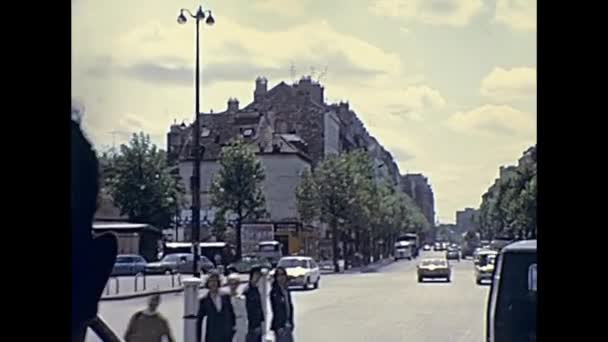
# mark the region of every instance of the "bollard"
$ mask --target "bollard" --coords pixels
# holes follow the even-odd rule
[[[137,292],[138,290],[138,278],[140,278],[141,276],[143,283],[143,291],[147,290],[146,289],[146,281],[145,274],[141,273],[137,273],[134,278],[134,292]]]
[[[174,276],[175,276],[172,272],[171,274],[171,287],[174,288],[175,286],[175,280]]]
[[[182,286],[181,273],[179,273],[177,274],[178,284],[180,286]]]
[[[118,277],[114,277],[113,279],[115,280],[116,285],[116,289],[115,294],[119,294],[119,281]]]
[[[196,340],[197,334],[196,328],[198,309],[198,303],[199,299],[198,296],[201,279],[197,278],[188,278],[184,280],[184,342],[199,342]]]
[[[265,317],[263,331],[263,341],[268,342],[272,342],[273,340],[270,333],[270,328],[271,320],[269,316],[270,308],[270,290],[271,278],[268,269],[264,268],[262,271],[262,275],[259,285],[263,312]]]

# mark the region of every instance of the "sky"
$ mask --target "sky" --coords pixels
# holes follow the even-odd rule
[[[348,101],[372,135],[394,155],[402,174],[420,172],[428,177],[435,195],[436,221],[453,224],[456,211],[468,207],[478,207],[483,194],[498,175],[499,166],[515,164],[524,150],[536,143],[536,0],[530,0],[213,0],[202,2],[175,0],[72,0],[72,97],[84,109],[83,126],[98,150],[127,142],[131,133],[145,131],[163,149],[166,145],[166,133],[173,122],[191,122],[194,115],[194,21],[180,26],[176,19],[182,7],[195,12],[200,4],[213,12],[215,26],[201,25],[201,111],[223,111],[230,96],[238,98],[242,107],[252,101],[255,77],[265,75],[271,88],[282,81],[290,82],[308,74],[323,84],[328,102]]]

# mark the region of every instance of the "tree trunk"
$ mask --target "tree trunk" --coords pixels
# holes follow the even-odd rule
[[[333,260],[334,266],[334,270],[336,273],[340,273],[339,260],[338,241],[338,237],[337,220],[334,218],[331,219],[332,238]]]
[[[344,233],[346,234],[342,234],[343,258],[344,256],[344,270],[350,269],[349,268],[350,264],[349,263],[349,258],[350,250],[349,252],[348,234]]]
[[[242,251],[241,230],[241,226],[242,218],[239,214],[239,216],[237,219],[236,228],[236,232],[235,230],[236,236],[235,238],[236,242],[236,253],[235,257],[237,261],[241,259]]]

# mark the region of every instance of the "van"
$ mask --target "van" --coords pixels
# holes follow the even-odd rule
[[[395,243],[394,248],[394,260],[396,261],[400,259],[406,259],[411,260],[413,256],[413,252],[412,251],[413,245],[411,242],[405,241],[400,241]]]
[[[529,342],[536,341],[537,291],[537,240],[526,240],[509,244],[500,251],[494,271],[487,308],[486,335],[488,342],[509,342],[514,341]]]
[[[274,269],[278,262],[283,256],[281,243],[277,241],[263,241],[258,243],[256,255],[262,258],[266,258],[271,264]]]

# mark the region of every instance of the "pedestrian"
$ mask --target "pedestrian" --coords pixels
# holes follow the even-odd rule
[[[246,342],[261,342],[264,330],[264,320],[265,322],[263,304],[258,286],[262,275],[260,267],[254,267],[250,270],[249,277],[249,282],[244,292],[246,300],[246,306],[248,325],[248,329]]]
[[[81,342],[85,340],[87,328],[97,317],[98,303],[112,271],[117,253],[117,241],[115,235],[108,233],[93,237],[93,218],[96,211],[99,188],[99,167],[96,155],[91,144],[84,135],[78,122],[71,120],[71,170],[70,174],[71,182],[71,273],[71,342]]]
[[[228,281],[229,291],[231,302],[235,315],[235,328],[236,332],[233,338],[233,342],[245,342],[246,338],[248,323],[247,324],[248,316],[247,318],[246,300],[244,296],[238,293],[238,288],[240,284],[240,280],[237,274],[233,273],[228,276]]]
[[[271,303],[273,314],[271,325],[271,329],[275,334],[275,342],[294,342],[293,335],[294,326],[293,319],[293,304],[288,287],[288,279],[286,269],[279,266],[275,269],[274,280],[270,294]]]
[[[163,337],[170,342],[176,342],[171,332],[167,319],[159,312],[157,310],[160,303],[160,295],[155,294],[148,298],[148,305],[146,309],[139,311],[134,314],[129,322],[124,338],[126,342],[161,342]]]
[[[206,318],[205,335],[205,342],[231,342],[235,331],[235,314],[228,294],[220,293],[220,275],[216,272],[211,272],[206,281],[206,285],[208,292],[199,302],[199,308],[197,318],[197,341],[202,342],[202,327],[203,319]]]

